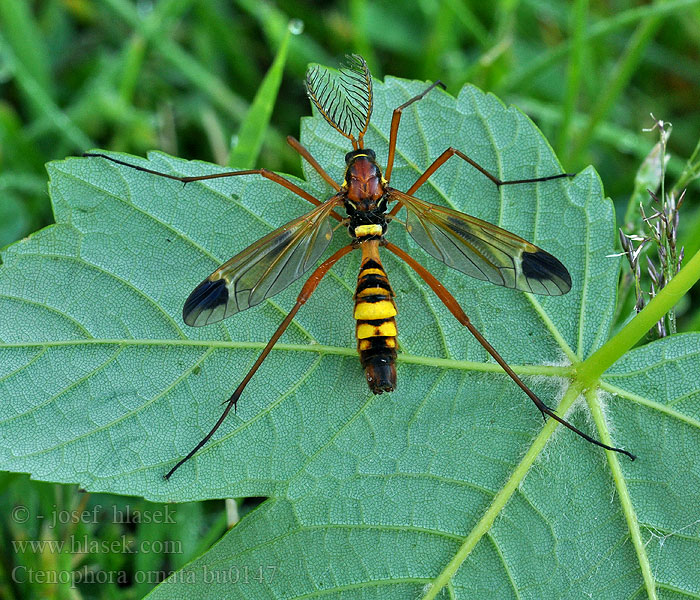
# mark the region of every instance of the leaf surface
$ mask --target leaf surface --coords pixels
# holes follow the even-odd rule
[[[543,424],[538,412],[407,266],[385,252],[382,258],[397,296],[399,337],[398,390],[391,395],[373,396],[368,390],[354,348],[352,300],[359,263],[355,252],[336,266],[296,318],[213,440],[166,483],[161,476],[211,428],[228,398],[295,300],[301,281],[258,306],[217,325],[193,330],[181,322],[182,302],[205,275],[253,241],[309,209],[308,202],[256,176],[183,185],[94,159],[70,159],[49,165],[51,195],[57,223],[4,250],[0,273],[0,387],[4,400],[0,415],[0,461],[5,470],[29,472],[37,479],[77,483],[85,489],[176,501],[239,496],[270,497],[207,553],[156,590],[151,597],[279,597],[416,598],[443,573],[442,598],[594,598],[695,597],[700,591],[700,568],[686,557],[698,553],[700,413],[699,336],[681,335],[630,352],[603,377],[597,390],[567,414],[575,425],[639,454],[635,463],[609,456],[566,430]],[[580,361],[607,341],[614,311],[619,260],[612,257],[615,217],[592,168],[572,179],[500,188],[454,157],[416,195],[488,220],[529,240],[558,257],[572,273],[573,290],[564,297],[534,297],[467,278],[428,256],[394,223],[387,236],[427,266],[461,302],[473,322],[548,404],[573,403],[571,362]],[[518,179],[562,172],[548,144],[526,116],[468,85],[456,99],[438,90],[403,113],[392,185],[405,190],[446,147],[455,146],[503,179]],[[385,161],[391,110],[425,88],[425,84],[389,78],[375,86],[375,111],[366,142]],[[317,115],[302,121],[302,141],[337,181],[342,180],[346,142]],[[218,167],[152,153],[148,160],[128,159],[158,170],[191,175],[215,172]],[[303,187],[324,200],[332,190],[308,167]],[[343,230],[337,231],[332,249],[348,242]]]

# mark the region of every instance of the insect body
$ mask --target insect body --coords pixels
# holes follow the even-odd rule
[[[384,234],[387,228],[386,215],[388,194],[380,171],[375,162],[375,153],[370,150],[357,150],[346,155],[347,166],[345,180],[340,192],[346,195],[344,203],[348,217],[348,229],[354,244],[362,248],[362,257],[355,297],[354,317],[357,321],[356,330],[358,349],[370,389],[375,394],[394,391],[396,384],[396,371],[395,367],[397,340],[397,331],[395,317],[397,313],[393,292],[379,256],[379,245],[384,242]]]
[[[357,321],[356,330],[358,349],[370,389],[376,394],[393,391],[396,386],[396,371],[395,367],[397,340],[397,331],[395,317],[397,313],[393,292],[379,258],[379,240],[361,241],[363,253],[355,298],[354,316]]]
[[[380,258],[380,249],[388,250],[406,262],[432,289],[453,315],[469,330],[516,384],[531,398],[543,415],[548,415],[593,444],[634,457],[631,453],[593,439],[556,414],[525,384],[471,322],[457,301],[424,266],[385,238],[388,226],[402,207],[406,210],[405,226],[409,234],[425,251],[449,266],[468,275],[506,287],[539,294],[562,295],[571,289],[571,277],[562,263],[552,255],[512,233],[458,211],[421,200],[413,194],[453,155],[463,159],[499,186],[544,181],[569,176],[560,174],[528,180],[502,181],[457,149],[447,148],[405,193],[389,186],[401,113],[406,107],[419,100],[441,83],[437,82],[393,111],[386,168],[383,175],[373,150],[364,147],[364,137],[369,126],[373,102],[371,75],[363,58],[353,55],[338,78],[317,67],[307,73],[306,84],[308,96],[328,123],[351,142],[354,149],[346,154],[344,182],[337,184],[301,144],[292,137],[287,140],[336,192],[323,203],[290,181],[263,168],[193,177],[181,177],[154,171],[101,154],[88,154],[153,174],[185,182],[257,174],[278,183],[315,205],[314,209],[265,236],[222,265],[193,290],[183,306],[183,321],[192,327],[214,323],[257,304],[286,288],[315,265],[332,240],[332,219],[346,226],[352,241],[320,264],[306,281],[294,305],[234,393],[216,424],[191,452],[168,472],[167,479],[208,441],[240,398],[243,390],[298,312],[334,264],[348,253],[359,248],[362,254],[354,300],[357,346],[370,390],[376,394],[394,391],[396,384],[397,333],[395,296]]]

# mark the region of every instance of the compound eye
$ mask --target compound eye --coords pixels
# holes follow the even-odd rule
[[[376,158],[376,155],[374,151],[370,149],[365,149],[364,152],[373,160],[377,159]]]
[[[347,165],[348,164],[353,154],[352,150],[351,152],[346,153],[345,157],[345,161]]]

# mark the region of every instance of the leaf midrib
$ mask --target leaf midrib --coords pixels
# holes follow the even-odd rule
[[[181,339],[155,338],[89,338],[27,342],[7,343],[0,344],[0,349],[23,348],[46,348],[75,345],[167,346],[172,347],[197,347],[221,349],[263,349],[267,342]],[[400,352],[397,356],[397,362],[447,369],[504,373],[501,367],[494,362],[487,362],[425,356]],[[294,344],[277,342],[272,351],[308,352],[344,356],[357,356],[357,351],[353,348],[320,344]],[[569,377],[573,372],[574,367],[542,364],[519,364],[509,363],[513,370],[524,375],[540,375],[556,377]]]

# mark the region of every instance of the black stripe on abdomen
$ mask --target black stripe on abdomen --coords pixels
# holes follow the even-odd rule
[[[396,385],[396,373],[395,366],[397,339],[396,323],[394,317],[397,313],[394,301],[394,294],[382,265],[372,258],[362,261],[355,296],[355,304],[356,334],[361,362],[364,368],[368,384],[372,392],[376,394],[393,391]]]

